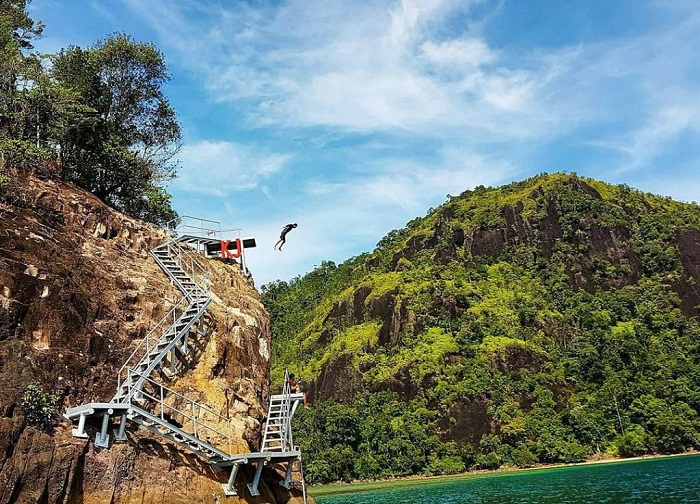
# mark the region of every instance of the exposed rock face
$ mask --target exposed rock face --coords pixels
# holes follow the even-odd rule
[[[139,341],[181,296],[147,253],[149,249],[167,239],[164,231],[114,212],[88,193],[62,183],[40,180],[25,174],[0,201],[0,502],[215,502],[224,498],[219,484],[226,481],[227,473],[215,474],[205,462],[148,432],[129,425],[127,442],[104,450],[95,448],[93,443],[71,437],[69,422],[57,420],[55,431],[46,434],[24,424],[18,403],[27,384],[34,381],[59,398],[58,411],[89,401],[108,401],[115,391],[118,370]],[[208,324],[212,330],[188,373],[168,386],[234,419],[235,449],[242,452],[258,450],[268,399],[270,336],[269,319],[251,282],[241,272],[239,266],[212,260],[207,261],[213,283],[213,297]],[[260,490],[267,502],[292,502],[300,499],[277,491],[278,474],[266,468]],[[247,495],[244,483],[245,467],[237,479],[238,494]]]
[[[439,420],[439,432],[441,439],[449,441],[468,442],[476,446],[484,433],[493,431],[494,427],[489,419],[487,412],[487,403],[483,400],[466,400],[455,403],[451,406]]]
[[[700,305],[700,288],[697,280],[700,279],[700,230],[689,228],[679,230],[677,236],[677,240],[680,259],[684,268],[684,274],[674,284],[674,289],[682,300],[684,312],[694,315],[696,314]]]

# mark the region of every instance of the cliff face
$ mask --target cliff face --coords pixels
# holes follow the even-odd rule
[[[57,418],[55,430],[49,434],[25,425],[18,403],[27,384],[35,382],[58,398],[58,411],[90,401],[108,401],[114,393],[118,371],[137,343],[181,296],[148,254],[149,249],[167,239],[163,231],[114,212],[88,193],[64,184],[21,174],[5,192],[0,205],[0,502],[213,502],[222,495],[220,483],[226,481],[226,473],[216,474],[198,458],[131,424],[128,428],[128,441],[104,450],[95,448],[93,443],[71,437],[70,424]],[[250,280],[243,275],[237,266],[210,259],[207,263],[213,283],[214,299],[209,309],[210,335],[200,342],[198,354],[186,375],[168,386],[234,419],[235,448],[241,452],[257,450],[268,399],[270,332],[268,316]],[[261,493],[276,502],[270,486],[262,482]],[[267,469],[262,480],[275,481],[276,473]],[[245,495],[242,476],[236,480],[240,495]],[[289,495],[278,495],[285,503]]]

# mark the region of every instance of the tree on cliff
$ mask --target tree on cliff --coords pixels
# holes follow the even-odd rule
[[[32,49],[32,40],[40,36],[44,26],[41,22],[34,22],[25,12],[27,0],[0,0],[0,135],[17,137],[22,129],[22,119],[25,102],[22,98],[26,90],[26,83],[37,73],[38,59],[30,55],[24,55],[23,50]]]
[[[88,49],[72,46],[53,57],[52,77],[61,85],[77,93],[79,103],[88,109],[65,128],[58,139],[64,176],[69,180],[87,189],[104,201],[131,215],[153,221],[164,222],[176,216],[170,206],[169,196],[161,185],[175,177],[176,169],[175,156],[180,148],[181,132],[174,112],[163,93],[162,86],[169,78],[162,54],[153,44],[137,43],[126,34],[116,34]]]
[[[137,43],[126,34],[116,34],[88,49],[72,46],[49,58],[52,65],[47,72],[46,57],[31,53],[32,41],[41,35],[43,24],[32,20],[26,11],[29,0],[0,0],[0,171],[0,182],[10,180],[8,169],[22,167],[56,177],[60,158],[63,177],[93,193],[105,202],[132,216],[156,223],[164,223],[177,217],[164,186],[176,173],[175,157],[180,147],[181,133],[174,111],[163,94],[162,86],[169,79],[162,53],[152,44]]]

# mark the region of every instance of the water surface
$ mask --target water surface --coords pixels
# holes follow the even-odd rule
[[[390,482],[377,486],[349,485],[345,487],[326,487],[312,488],[310,492],[318,504],[410,504],[415,503],[450,504],[477,503],[481,504],[514,503],[700,503],[700,455],[690,455],[590,465],[574,466],[536,470]]]

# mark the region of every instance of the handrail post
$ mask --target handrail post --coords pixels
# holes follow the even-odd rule
[[[199,437],[197,434],[197,416],[195,412],[195,404],[192,400],[191,405],[192,414],[194,429],[194,435],[195,437]]]
[[[227,422],[228,426],[227,430],[228,444],[228,453],[232,455],[232,448],[231,437],[232,439],[231,432],[231,418],[229,417]]]

